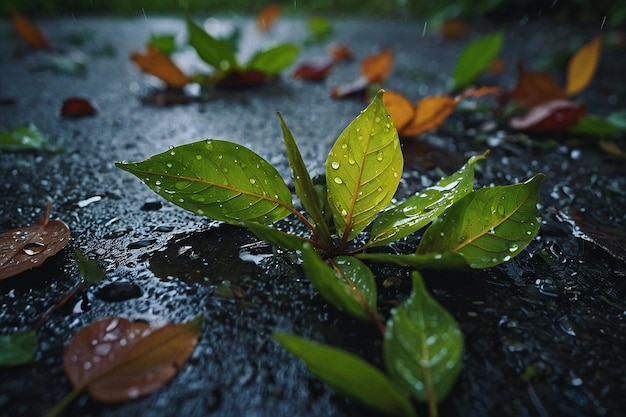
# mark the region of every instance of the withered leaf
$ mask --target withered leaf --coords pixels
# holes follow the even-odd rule
[[[272,77],[261,71],[253,69],[246,69],[248,70],[234,71],[230,71],[216,82],[216,87],[224,89],[244,89],[261,86],[271,80]]]
[[[453,19],[442,23],[442,24],[437,27],[437,31],[445,38],[450,40],[455,39],[459,39],[463,37],[468,33],[469,25],[466,21],[458,19]]]
[[[513,100],[520,106],[526,108],[530,108],[549,101],[566,98],[566,94],[552,77],[546,73],[534,71],[527,71],[521,62],[518,66],[519,74],[516,85],[511,93]]]
[[[143,71],[148,73],[164,81],[169,87],[178,88],[184,87],[190,80],[174,62],[162,51],[151,45],[146,45],[146,54],[132,53],[129,58]]]
[[[71,97],[64,100],[62,107],[61,114],[63,117],[70,118],[77,118],[95,115],[97,112],[96,108],[86,99],[81,97]]]
[[[353,59],[353,52],[348,46],[344,45],[335,45],[329,48],[329,54],[331,58],[334,62],[338,62],[344,60],[348,61]]]
[[[61,220],[50,220],[50,202],[48,202],[45,217],[35,224],[30,226],[17,228],[0,234],[0,280],[8,278],[35,267],[39,266],[48,258],[56,254],[68,244],[70,239],[70,231],[67,225]]]
[[[278,4],[270,4],[264,8],[258,13],[257,18],[257,29],[260,31],[266,31],[270,29],[280,15],[283,8]]]
[[[12,22],[14,29],[20,38],[32,49],[49,49],[50,47],[46,37],[34,23],[19,13],[17,12],[13,12],[12,17]]]
[[[327,63],[304,63],[298,66],[295,70],[293,74],[293,78],[300,79],[307,81],[319,82],[324,80],[327,77],[334,65],[334,62],[329,62]]]
[[[394,57],[393,52],[390,48],[386,48],[379,52],[380,53],[370,55],[363,59],[361,66],[361,74],[368,79],[371,84],[378,84],[384,82],[384,81],[390,73],[393,66],[393,59]]]
[[[553,132],[551,133],[565,132],[577,123],[587,112],[587,107],[585,104],[573,101],[559,99],[546,102],[530,109],[524,116],[514,117],[509,120],[509,126],[515,129],[541,133]]]
[[[132,322],[123,318],[108,318],[97,321],[79,331],[65,349],[63,357],[63,367],[76,392],[86,390],[92,398],[102,402],[117,403],[128,401],[150,393],[160,388],[175,376],[194,350],[201,333],[203,317],[199,316],[189,322],[182,324],[167,324],[156,329],[146,322]]]
[[[593,77],[599,61],[602,38],[598,36],[580,48],[569,61],[567,71],[567,83],[565,89],[567,95],[573,95],[578,93],[584,89],[589,83]]]

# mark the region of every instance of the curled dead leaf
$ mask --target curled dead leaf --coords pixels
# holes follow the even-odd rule
[[[30,269],[40,266],[45,260],[59,252],[70,242],[70,231],[68,226],[60,220],[50,220],[50,202],[48,202],[45,217],[35,224],[30,226],[17,228],[0,234],[0,280],[8,278]]]
[[[293,78],[300,79],[307,81],[319,82],[322,81],[327,77],[334,65],[334,62],[330,62],[321,64],[311,63],[304,63],[298,66],[295,70],[293,74]]]
[[[47,39],[37,25],[19,13],[17,12],[13,12],[12,17],[12,22],[14,29],[20,38],[32,49],[49,49],[50,47]]]
[[[329,54],[333,62],[337,62],[345,60],[353,60],[353,52],[348,46],[344,45],[333,45],[329,50]]]
[[[557,99],[536,106],[530,109],[524,116],[514,117],[509,120],[509,126],[515,129],[540,133],[557,132],[565,132],[577,123],[587,112],[587,106],[582,103],[561,99]]]
[[[63,368],[75,391],[87,390],[92,398],[103,402],[118,403],[128,401],[150,393],[161,387],[174,377],[194,350],[201,333],[202,317],[200,316],[185,324],[167,324],[156,329],[146,322],[132,322],[123,318],[109,318],[97,321],[79,331],[65,349],[63,357]]]
[[[182,71],[165,53],[151,45],[146,45],[146,54],[132,53],[129,58],[143,71],[148,73],[162,80],[170,87],[177,88],[182,88],[191,81]]]

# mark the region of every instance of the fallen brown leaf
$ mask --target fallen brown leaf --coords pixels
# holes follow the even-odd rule
[[[280,15],[283,8],[278,4],[270,4],[264,8],[258,13],[257,18],[257,29],[260,31],[266,31],[270,29]]]
[[[30,226],[17,228],[0,234],[0,280],[8,278],[30,269],[40,266],[46,259],[56,254],[68,244],[70,239],[70,231],[67,225],[60,220],[49,220],[50,210],[50,202],[48,202],[45,217],[35,224]]]
[[[146,45],[146,54],[132,53],[129,58],[143,71],[155,76],[165,82],[169,87],[178,88],[182,88],[191,81],[182,71],[165,53],[151,45]]]
[[[14,29],[20,38],[32,49],[49,49],[50,47],[47,39],[35,23],[26,18],[18,12],[13,12],[12,17],[12,22]]]
[[[77,118],[95,115],[98,112],[95,108],[87,99],[79,97],[71,97],[64,100],[62,107],[61,114],[63,117],[70,118]]]
[[[541,133],[553,133],[564,132],[574,126],[578,120],[586,114],[587,110],[587,106],[582,103],[567,100],[557,99],[540,104],[530,109],[524,116],[514,117],[509,120],[509,126],[515,129]]]

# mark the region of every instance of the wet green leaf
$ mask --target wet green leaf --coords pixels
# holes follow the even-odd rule
[[[63,150],[63,148],[58,146],[50,145],[47,139],[34,125],[27,126],[29,127],[23,126],[16,127],[11,130],[6,130],[0,131],[0,151],[16,152],[29,151],[42,151],[59,152]]]
[[[401,386],[419,401],[427,401],[432,407],[446,397],[454,385],[462,366],[463,338],[457,323],[449,313],[429,295],[419,273],[415,271],[412,275],[413,289],[410,298],[400,306],[392,310],[383,343],[383,354],[387,370],[392,380]]]
[[[539,184],[545,175],[539,174],[523,183],[512,185],[491,187],[476,190],[459,200],[434,221],[424,234],[416,254],[458,252],[464,256],[472,268],[487,268],[507,261],[521,252],[532,240],[538,231],[540,224],[539,213],[536,206],[539,198]]]
[[[310,244],[305,244],[302,249],[303,267],[308,277],[319,292],[329,303],[351,315],[366,321],[372,321],[377,314],[376,309],[377,294],[376,285],[372,272],[361,262],[355,258],[347,257],[341,257],[335,258],[336,266],[341,270],[341,274],[330,266],[318,255]]]
[[[33,329],[27,330],[18,331],[9,335],[0,335],[0,366],[14,366],[29,363],[33,361],[37,350],[38,340],[36,330]]]
[[[470,43],[462,52],[457,62],[453,75],[453,79],[454,83],[453,90],[457,90],[472,84],[489,66],[497,57],[501,48],[503,37],[502,32],[497,32],[482,37]]]
[[[403,255],[384,253],[363,253],[355,255],[356,258],[363,260],[374,262],[383,262],[420,269],[465,269],[469,267],[468,262],[462,254],[454,252],[446,252],[441,254],[437,253],[417,254]]]
[[[291,250],[295,250],[298,251],[302,249],[302,245],[309,240],[299,236],[284,232],[272,227],[255,222],[243,222],[244,226],[261,239],[276,246]]]
[[[400,181],[403,167],[403,158],[397,132],[383,104],[381,91],[376,96],[369,106],[358,115],[340,135],[330,151],[326,164],[328,198],[335,226],[343,242],[353,239],[371,223],[377,214],[390,203]]]
[[[455,202],[472,190],[474,178],[474,163],[487,157],[488,151],[483,154],[472,157],[460,170],[448,177],[442,179],[435,185],[427,188],[418,194],[410,197],[402,203],[387,210],[379,215],[373,223],[369,246],[379,246],[398,240],[411,234],[425,226]]]
[[[94,260],[86,258],[79,249],[74,249],[74,256],[76,257],[79,271],[80,274],[86,283],[91,284],[97,283],[102,280],[106,276],[106,271]]]
[[[187,26],[189,37],[189,43],[196,51],[199,57],[208,64],[216,69],[219,74],[237,69],[239,65],[236,57],[235,50],[231,47],[229,43],[218,39],[210,35],[188,17],[187,18]]]
[[[275,76],[294,62],[299,53],[299,49],[296,45],[290,44],[281,44],[274,47],[255,53],[247,65],[248,69],[251,69],[259,71],[271,76]]]
[[[320,240],[331,248],[333,243],[331,235],[326,223],[322,209],[320,205],[317,191],[303,160],[301,154],[290,130],[285,123],[281,115],[277,114],[280,120],[286,150],[290,166],[292,170],[295,186],[296,193],[300,199],[303,206],[311,217],[313,221],[316,232],[320,234]]]
[[[314,342],[276,330],[273,336],[285,349],[305,362],[310,372],[322,380],[340,394],[350,397],[362,403],[387,415],[402,417],[416,417],[417,415],[406,393],[400,389],[383,373],[377,368],[366,362],[357,356],[338,348]]]
[[[243,146],[221,140],[209,139],[176,147],[137,163],[116,163],[117,167],[135,175],[154,191],[174,204],[192,212],[229,223],[236,224],[247,221],[269,224],[284,218],[292,212],[292,201],[289,189],[274,167],[254,152]]]

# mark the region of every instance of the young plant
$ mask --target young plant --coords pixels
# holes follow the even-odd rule
[[[288,187],[275,168],[251,150],[230,142],[212,139],[179,146],[136,163],[117,162],[118,167],[135,175],[153,190],[174,204],[198,214],[246,227],[259,237],[277,246],[301,252],[304,271],[321,295],[332,305],[357,318],[374,324],[384,337],[383,352],[387,374],[347,352],[279,332],[274,336],[285,348],[305,361],[312,372],[338,391],[389,415],[408,416],[416,415],[410,398],[428,403],[431,416],[437,416],[437,405],[450,391],[460,370],[463,342],[458,326],[450,314],[429,296],[419,274],[413,273],[413,291],[408,300],[396,308],[386,323],[378,311],[376,278],[365,262],[386,262],[416,268],[486,268],[506,261],[520,253],[536,235],[540,223],[536,207],[542,175],[538,174],[524,183],[473,190],[475,163],[486,157],[487,152],[473,157],[458,171],[397,205],[391,204],[402,174],[403,160],[398,134],[384,107],[381,90],[367,108],[350,123],[333,145],[326,162],[326,183],[322,190],[313,182],[290,130],[279,115],[284,140],[297,194],[304,210],[295,207]],[[403,238],[429,225],[414,253],[402,255],[368,252],[372,248],[383,246]],[[300,221],[309,232],[301,235],[290,233],[271,225],[289,216]]]

